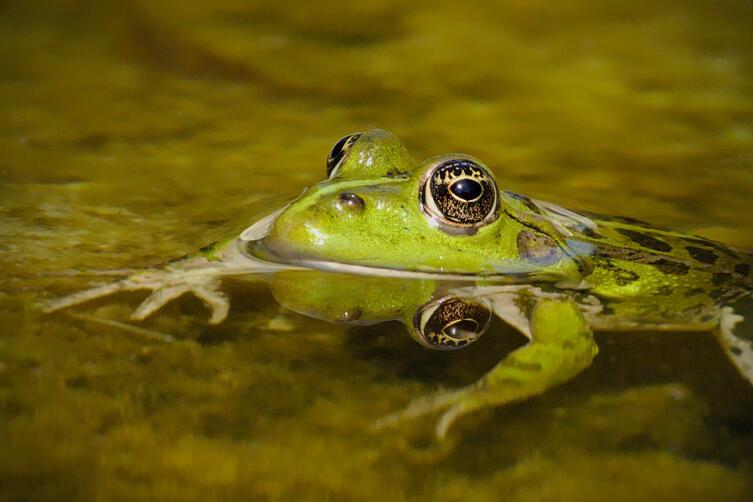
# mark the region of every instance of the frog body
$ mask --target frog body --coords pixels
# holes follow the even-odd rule
[[[190,290],[213,309],[212,323],[222,321],[229,305],[218,280],[229,275],[285,276],[273,289],[281,302],[302,313],[339,322],[371,323],[389,319],[400,319],[419,343],[429,348],[452,349],[470,344],[485,332],[494,314],[528,337],[531,342],[510,354],[474,385],[418,399],[402,411],[378,421],[383,428],[430,412],[443,411],[435,432],[442,438],[457,418],[476,409],[523,400],[566,382],[588,367],[598,351],[591,330],[712,330],[743,377],[753,383],[753,336],[736,329],[742,318],[732,310],[732,303],[753,291],[753,253],[631,219],[577,212],[499,188],[492,172],[477,159],[463,154],[444,155],[416,163],[396,137],[384,131],[374,130],[343,137],[327,158],[327,179],[305,190],[296,200],[240,233],[209,247],[199,256],[172,265],[161,271],[150,271],[58,300],[47,308],[52,311],[120,290],[153,289],[152,295],[136,310],[135,319],[142,319],[173,298]],[[325,280],[316,275],[290,280],[289,272],[319,270],[378,277],[370,286],[349,288],[347,279]]]
[[[545,202],[540,204],[540,211],[561,226],[570,239],[593,246],[591,253],[593,271],[584,278],[590,298],[585,301],[601,305],[600,316],[588,315],[592,328],[608,330],[633,329],[672,329],[705,330],[718,322],[719,306],[748,295],[753,287],[753,253],[704,238],[657,227],[634,219],[585,213],[578,214]]]

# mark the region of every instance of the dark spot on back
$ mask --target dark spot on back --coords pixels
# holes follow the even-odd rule
[[[623,269],[618,266],[610,259],[606,258],[600,266],[609,270],[617,285],[623,286],[636,281],[641,277],[635,272]]]
[[[645,233],[625,228],[615,228],[616,231],[632,240],[634,242],[645,248],[661,252],[668,252],[672,250],[672,246],[665,242],[649,235]]]
[[[742,349],[738,348],[740,347],[733,346],[729,348],[729,349],[731,353],[737,356],[740,356],[742,353]]]
[[[655,256],[645,251],[637,249],[614,246],[608,246],[604,245],[598,247],[593,256],[609,259],[619,259],[636,263],[649,263],[655,259]]]
[[[622,216],[608,215],[597,213],[582,211],[578,211],[582,214],[596,220],[618,222],[635,226],[643,227],[649,229],[662,229],[658,226],[645,221],[630,217]]]
[[[696,260],[702,263],[709,264],[713,264],[717,261],[718,257],[713,251],[699,247],[691,246],[687,246],[686,249],[691,256]]]
[[[737,252],[728,246],[718,242],[698,237],[683,237],[683,240],[689,243],[698,245],[706,247],[710,247],[715,249],[720,252],[730,257],[735,259],[739,258]]]
[[[596,239],[603,239],[604,237],[589,227],[585,227],[580,231],[584,234],[583,235],[589,238]]]
[[[622,216],[615,216],[614,219],[621,222],[628,223],[634,225],[638,225],[646,227],[651,227],[653,225],[643,220],[637,219],[632,217]]]
[[[751,266],[745,263],[739,263],[735,265],[734,270],[737,274],[744,275],[746,276],[750,274],[751,270]]]
[[[685,275],[689,272],[690,268],[689,266],[681,262],[676,261],[663,258],[657,260],[649,263],[663,273],[670,275]]]

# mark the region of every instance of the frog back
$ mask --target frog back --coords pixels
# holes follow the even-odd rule
[[[595,270],[588,279],[593,287],[613,296],[625,298],[652,295],[662,296],[708,297],[718,304],[743,296],[753,291],[753,253],[709,239],[659,227],[636,219],[573,211],[549,203],[536,201],[541,210],[569,240],[589,243]]]

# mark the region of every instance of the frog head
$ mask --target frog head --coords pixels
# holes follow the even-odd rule
[[[470,276],[492,276],[525,277],[550,275],[559,279],[576,275],[581,267],[555,227],[535,210],[530,201],[514,194],[500,191],[491,170],[478,159],[462,154],[443,155],[420,162],[413,161],[398,139],[386,131],[373,130],[347,136],[336,143],[327,159],[327,179],[308,188],[276,217],[268,235],[256,245],[267,258],[325,268],[346,271],[350,268]]]

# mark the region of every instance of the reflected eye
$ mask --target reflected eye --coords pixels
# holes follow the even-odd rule
[[[474,342],[486,331],[492,316],[490,310],[477,301],[451,296],[430,302],[418,309],[414,317],[414,327],[417,340],[426,347],[443,350],[450,350],[460,348]]]
[[[421,187],[420,200],[423,211],[443,230],[449,233],[475,233],[476,229],[495,220],[498,214],[498,191],[493,177],[484,167],[469,159],[453,159],[442,162],[429,170]]]
[[[346,157],[348,152],[352,146],[362,135],[362,133],[353,133],[345,136],[338,141],[333,147],[326,161],[326,167],[327,179],[332,178],[337,175],[337,172],[340,166]]]

